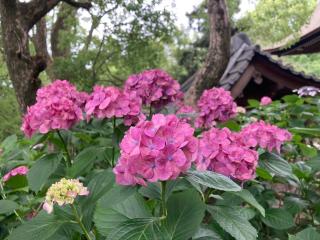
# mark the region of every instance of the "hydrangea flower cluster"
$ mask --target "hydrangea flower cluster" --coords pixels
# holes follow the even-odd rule
[[[30,137],[37,131],[44,134],[51,130],[60,129],[70,129],[74,124],[83,119],[82,108],[87,98],[87,94],[76,91],[75,87],[66,81],[57,80],[51,84],[38,90],[37,93],[37,101],[33,106],[29,107],[24,117],[21,129],[25,134],[26,136]]]
[[[280,154],[280,149],[282,144],[287,141],[290,141],[292,137],[291,133],[284,129],[278,128],[277,126],[266,123],[261,120],[260,121],[252,123],[243,128],[239,135],[239,140],[244,144],[249,147],[260,147],[266,149],[271,152],[275,148]]]
[[[53,210],[53,206],[55,202],[56,203],[60,206],[62,206],[66,204],[73,204],[74,201],[77,196],[87,196],[89,193],[87,187],[84,187],[83,184],[76,179],[67,179],[63,178],[58,182],[54,183],[47,191],[43,208],[46,212],[50,214]]]
[[[237,140],[235,133],[232,133],[229,129],[225,128],[221,129],[213,128],[203,133],[199,143],[199,157],[196,161],[196,166],[198,170],[208,170],[216,172],[240,181],[246,181],[255,178],[255,171],[258,161],[258,154],[257,152],[242,144]]]
[[[55,80],[54,82],[48,85],[41,88],[37,91],[37,95],[36,100],[38,102],[47,100],[52,99],[67,98],[76,103],[76,105],[77,105],[82,108],[85,104],[89,96],[86,92],[81,92],[77,91],[76,87],[70,83],[66,80]]]
[[[124,123],[127,125],[131,125],[144,118],[141,114],[141,99],[134,94],[136,93],[123,93],[120,89],[115,87],[111,87],[95,86],[93,92],[90,96],[85,106],[85,110],[88,119],[92,116],[99,118],[106,118],[119,117],[124,118]]]
[[[184,105],[185,104],[181,105],[179,109],[176,112],[176,113],[182,121],[184,121],[190,123],[192,122],[192,117],[196,115],[196,111],[192,106]]]
[[[293,92],[295,92],[300,96],[298,97],[309,96],[313,97],[320,93],[320,89],[312,86],[306,86],[302,87],[298,89],[293,90]]]
[[[113,170],[116,176],[116,182],[121,185],[146,185],[146,181],[153,182],[159,181],[164,181],[177,178],[181,172],[185,172],[191,167],[191,163],[196,159],[198,148],[198,140],[193,136],[194,130],[189,124],[181,121],[174,115],[169,115],[165,116],[161,114],[157,114],[152,117],[151,121],[145,121],[141,122],[136,126],[129,129],[125,135],[120,145],[121,151],[121,156],[116,166]]]
[[[232,97],[229,91],[227,91],[222,88],[212,88],[212,89],[204,91],[197,104],[200,113],[196,121],[196,127],[204,127],[209,128],[213,126],[216,121],[226,121],[232,117],[236,116],[237,112],[236,113],[237,106]]]
[[[261,106],[266,106],[272,103],[272,99],[270,97],[266,96],[265,96],[261,98],[260,103]]]
[[[150,105],[156,108],[160,108],[179,99],[183,97],[183,94],[180,90],[180,86],[178,82],[172,78],[169,74],[162,70],[158,69],[154,69],[152,70],[148,70],[138,74],[129,76],[125,84],[125,92],[135,92],[142,100],[144,104]]]
[[[24,166],[20,166],[18,167],[13,169],[6,174],[4,175],[2,180],[5,182],[9,180],[10,178],[15,176],[18,175],[22,175],[22,176],[27,174],[29,170],[28,167]]]

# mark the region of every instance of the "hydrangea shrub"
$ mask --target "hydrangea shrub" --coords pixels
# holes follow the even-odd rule
[[[0,146],[1,179],[0,184],[0,239],[18,240],[57,239],[117,240],[156,239],[171,240],[230,239],[242,240],[267,239],[298,239],[311,233],[317,237],[317,202],[320,197],[317,188],[317,161],[320,134],[318,128],[320,114],[317,107],[320,99],[301,96],[292,95],[284,97],[281,102],[264,97],[261,101],[251,100],[248,107],[237,106],[229,91],[219,88],[205,90],[196,106],[185,106],[179,83],[163,70],[155,69],[130,76],[122,88],[110,86],[95,86],[91,93],[80,92],[66,80],[58,80],[38,90],[36,103],[29,108],[23,119],[22,130],[27,138],[20,140],[13,136],[5,140]],[[313,203],[308,198],[309,192],[313,194]]]

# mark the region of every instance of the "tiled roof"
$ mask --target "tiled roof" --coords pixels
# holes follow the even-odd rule
[[[320,80],[314,76],[304,74],[306,73],[296,71],[290,66],[283,64],[281,61],[273,59],[269,53],[262,51],[258,45],[252,45],[251,41],[248,38],[244,33],[239,33],[232,37],[231,42],[231,56],[227,67],[224,73],[219,82],[219,85],[229,91],[232,87],[241,77],[256,55],[264,58],[272,65],[279,67],[293,75],[304,79],[308,81],[320,82]],[[187,91],[193,82],[193,78],[189,78],[186,82],[182,84],[182,90]]]

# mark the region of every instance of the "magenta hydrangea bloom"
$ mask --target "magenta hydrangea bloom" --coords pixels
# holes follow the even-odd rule
[[[29,170],[28,167],[24,166],[20,166],[18,167],[13,169],[6,174],[4,175],[3,180],[4,182],[8,181],[11,177],[13,177],[17,175],[25,175],[27,174]]]
[[[183,97],[183,94],[180,90],[180,84],[175,80],[166,72],[160,69],[155,69],[151,70],[147,70],[141,73],[129,76],[125,84],[125,92],[134,92],[142,99],[143,103],[151,106],[156,108],[160,108],[179,99]]]
[[[203,132],[199,142],[199,157],[196,161],[196,166],[199,171],[208,170],[216,172],[240,181],[246,181],[255,178],[255,172],[258,161],[258,154],[257,152],[242,144],[237,139],[234,133],[232,133],[229,129],[225,128],[221,129],[213,128],[208,131]]]
[[[130,125],[134,124],[143,119],[143,116],[141,112],[141,107],[142,103],[140,98],[134,93],[123,93],[120,89],[115,87],[111,87],[95,86],[93,92],[90,96],[85,106],[85,110],[88,119],[92,116],[102,119],[103,118],[110,118],[115,117],[120,118],[124,118],[124,125]]]
[[[261,98],[260,103],[261,106],[266,106],[272,103],[272,99],[270,97],[266,96],[265,96]]]
[[[35,132],[46,133],[51,130],[60,129],[69,129],[76,123],[83,119],[82,109],[88,97],[86,93],[77,91],[75,87],[66,80],[56,80],[56,81],[44,87],[40,88],[37,92],[36,103],[27,109],[27,113],[24,115],[23,122],[21,129],[25,134],[26,136],[31,137]]]
[[[290,141],[292,137],[291,133],[284,129],[278,128],[277,126],[266,123],[261,120],[260,121],[252,123],[243,128],[239,135],[239,139],[246,145],[250,147],[260,147],[266,149],[271,152],[275,148],[280,154],[280,149],[282,144],[287,141]]]
[[[237,106],[232,97],[229,91],[227,91],[222,88],[212,88],[204,91],[197,104],[199,111],[199,115],[196,121],[196,127],[203,127],[208,128],[212,127],[215,123],[215,121],[226,121],[233,117],[237,115]]]
[[[67,98],[74,102],[77,105],[82,108],[85,104],[89,96],[86,92],[81,92],[77,91],[76,87],[66,80],[55,80],[54,82],[48,85],[41,88],[37,91],[37,96],[36,100],[37,102],[44,101],[50,99],[50,100],[54,100],[64,97],[62,98]]]
[[[183,172],[187,171],[191,167],[191,163],[195,160],[198,155],[198,140],[193,136],[194,130],[190,125],[180,120],[174,115],[170,115],[166,116],[161,114],[157,114],[152,117],[151,121],[142,121],[136,126],[129,129],[125,135],[120,145],[121,151],[121,155],[116,166],[113,170],[116,176],[116,182],[121,185],[146,185],[146,181],[150,182],[163,181],[175,179]]]

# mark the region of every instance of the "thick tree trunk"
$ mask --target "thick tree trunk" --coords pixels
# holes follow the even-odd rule
[[[30,55],[28,47],[28,33],[23,29],[23,25],[20,12],[17,6],[17,1],[13,0],[0,0],[0,6],[1,22],[3,42],[6,61],[7,66],[10,78],[12,82],[20,108],[22,113],[26,111],[27,107],[35,102],[36,91],[41,86],[41,82],[38,76],[41,71],[45,69],[45,62],[40,58],[34,57],[33,59]]]
[[[226,0],[208,0],[208,12],[210,27],[210,42],[208,51],[205,62],[201,68],[192,76],[193,80],[192,84],[186,94],[186,102],[192,105],[195,105],[196,101],[201,95],[203,91],[217,85],[219,81],[225,70],[229,60],[230,48],[230,26],[228,18],[228,12],[226,2]]]
[[[42,85],[38,75],[46,68],[46,57],[42,55],[31,56],[29,49],[29,44],[28,33],[32,27],[36,24],[52,9],[60,2],[62,1],[74,7],[79,8],[79,7],[88,9],[92,6],[90,2],[77,2],[73,0],[34,0],[27,2],[21,2],[17,0],[0,0],[0,10],[2,35],[2,39],[5,57],[9,75],[16,93],[17,100],[20,106],[21,113],[25,112],[28,106],[32,105],[35,101],[37,89]]]

